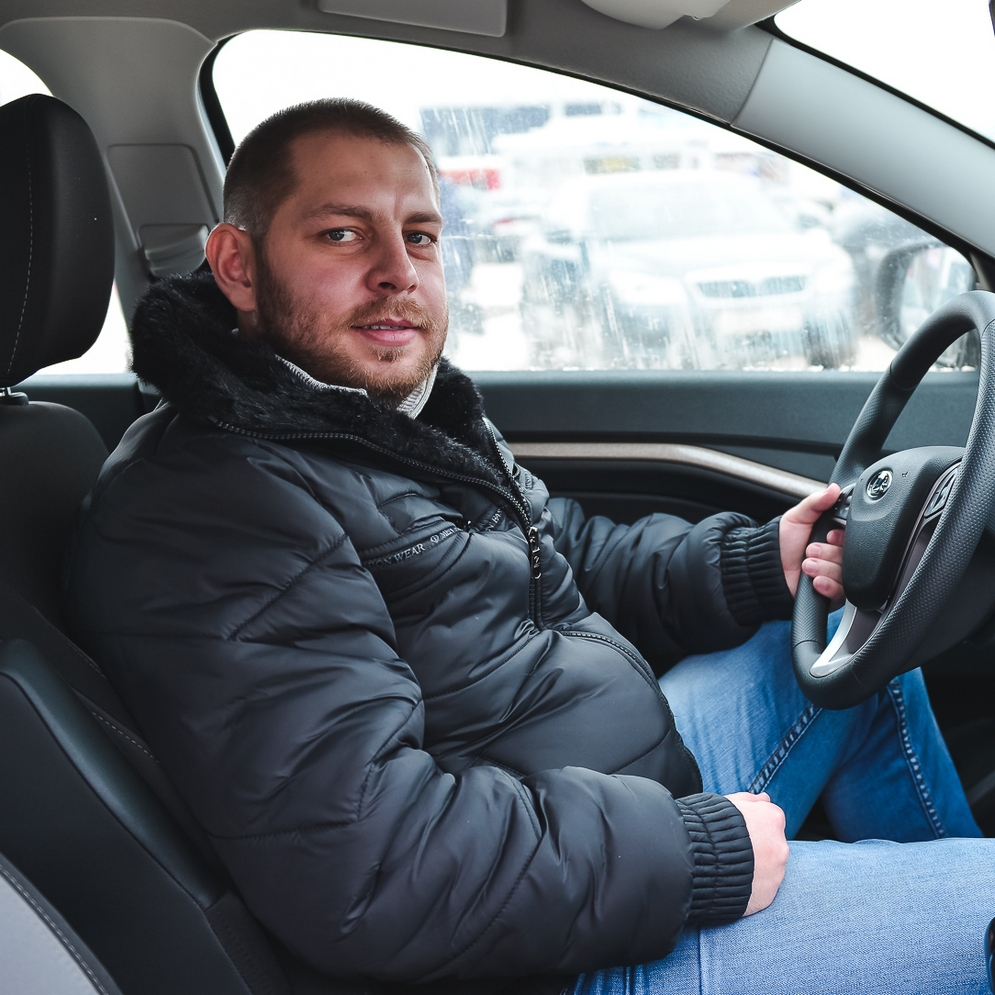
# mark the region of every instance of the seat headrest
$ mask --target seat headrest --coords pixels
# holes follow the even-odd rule
[[[78,113],[55,98],[33,93],[0,107],[0,388],[14,385],[45,366],[82,355],[95,341],[105,318],[113,280],[114,240],[109,193],[101,154],[89,127]]]

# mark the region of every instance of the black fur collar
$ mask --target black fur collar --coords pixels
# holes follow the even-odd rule
[[[417,421],[386,404],[357,393],[311,389],[278,359],[272,348],[264,342],[243,340],[230,334],[236,323],[236,311],[220,291],[210,273],[196,273],[186,277],[169,278],[154,285],[139,303],[132,322],[133,372],[156,389],[183,415],[220,428],[262,437],[305,440],[333,435],[323,443],[347,450],[357,448],[388,461],[415,462],[448,474],[474,475],[506,488],[498,467],[493,438],[483,418],[482,400],[471,380],[443,359],[431,395]]]

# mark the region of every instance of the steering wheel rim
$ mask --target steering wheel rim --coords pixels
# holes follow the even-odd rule
[[[829,609],[828,599],[814,591],[811,578],[803,574],[799,581],[792,624],[792,654],[797,681],[808,698],[821,707],[840,709],[860,703],[908,668],[908,663],[963,575],[995,507],[995,305],[995,294],[972,290],[945,303],[930,316],[898,352],[865,403],[850,432],[831,479],[845,489],[854,487],[863,472],[880,458],[885,439],[917,387],[940,354],[960,336],[974,329],[980,333],[981,353],[978,394],[970,433],[953,485],[923,553],[908,582],[889,605],[860,647],[837,665],[826,659],[826,626]],[[813,530],[812,541],[824,541],[834,521],[834,512],[827,512]]]

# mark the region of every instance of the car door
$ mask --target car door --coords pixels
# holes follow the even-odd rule
[[[159,68],[171,50],[177,79],[152,76],[160,104],[198,75],[200,117],[143,124],[142,145],[128,139],[97,98],[87,98],[123,208],[119,282],[128,310],[143,282],[197,264],[187,242],[217,217],[220,159],[255,122],[282,105],[332,93],[374,101],[425,133],[439,160],[451,318],[450,357],[474,375],[491,416],[523,463],[545,478],[553,492],[579,499],[587,512],[626,521],[657,510],[697,519],[717,509],[736,509],[764,521],[827,480],[853,419],[917,313],[964,289],[987,285],[992,266],[988,208],[978,193],[993,149],[905,98],[756,27],[723,35],[683,21],[658,34],[619,23],[566,0],[528,3],[501,33],[454,24],[410,25],[317,12],[234,37],[213,51],[208,42],[243,28],[229,13],[190,16],[201,41],[167,25],[86,25],[87,43],[96,51],[125,36]],[[887,445],[964,444],[976,393],[976,348],[967,340],[951,350],[903,415]],[[40,375],[26,386],[33,397],[69,402],[91,416],[110,445],[153,401],[118,364],[101,375]],[[988,651],[963,646],[933,667],[937,697],[969,680],[977,691]],[[62,86],[70,85],[24,26],[8,25],[0,40]],[[188,159],[160,151],[181,141],[196,155],[188,198],[177,179]],[[101,74],[127,88],[128,66],[104,66]],[[903,168],[911,147],[925,164],[920,177]],[[184,244],[170,257],[167,235]]]

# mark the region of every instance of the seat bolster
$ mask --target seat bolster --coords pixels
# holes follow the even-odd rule
[[[0,821],[0,849],[62,913],[126,992],[161,995],[192,991],[223,995],[286,995],[288,984],[263,931],[248,916],[240,899],[212,872],[149,787],[103,731],[92,714],[33,644],[20,638],[0,642],[0,811],[12,814]]]
[[[67,542],[83,499],[93,486],[108,452],[92,424],[79,412],[64,406],[43,401],[20,405],[0,405],[0,465],[7,485],[0,490],[0,520],[6,525],[0,532],[0,576],[60,629],[65,629],[62,607],[62,575]]]
[[[157,798],[102,732],[69,687],[58,677],[33,645],[25,640],[16,639],[0,644],[0,675],[14,683],[31,705],[85,782],[122,826],[204,910],[220,899],[224,890],[198,857],[189,842],[166,815]]]

